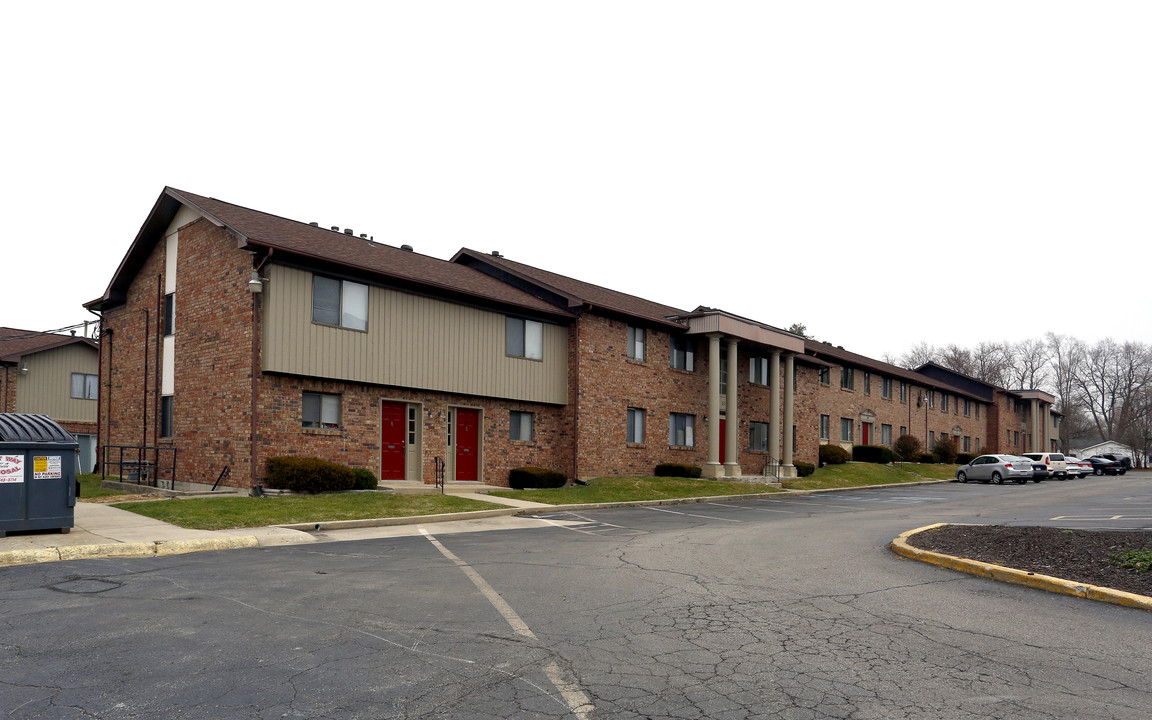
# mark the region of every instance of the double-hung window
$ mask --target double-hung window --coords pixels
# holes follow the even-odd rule
[[[764,357],[752,357],[750,360],[750,382],[754,384],[765,385],[770,385],[769,359]]]
[[[907,402],[907,391],[908,387],[906,382],[902,381],[899,384],[899,398],[901,403]]]
[[[854,421],[850,418],[841,418],[840,438],[841,442],[853,442],[853,437]]]
[[[750,422],[750,445],[749,449],[753,451],[769,451],[769,424],[762,422]]]
[[[679,447],[694,447],[694,424],[695,416],[689,414],[671,413],[669,423],[669,445]]]
[[[510,424],[509,439],[515,441],[532,441],[534,438],[534,418],[532,412],[510,411]]]
[[[693,341],[686,337],[677,335],[671,335],[670,366],[674,369],[689,371],[694,371],[694,348]]]
[[[881,397],[884,399],[892,399],[892,382],[891,378],[883,377],[881,379]]]
[[[820,433],[820,439],[825,440],[830,440],[830,416],[822,414],[820,417],[820,425],[819,429]]]
[[[71,373],[70,392],[70,398],[94,400],[98,399],[98,376],[93,374],[77,373]]]
[[[841,367],[841,381],[840,385],[842,389],[850,390],[854,389],[854,369],[847,367]]]
[[[302,427],[309,428],[321,428],[330,429],[339,428],[341,412],[341,396],[337,394],[309,392],[303,392],[302,401]]]
[[[963,414],[966,418],[971,415],[971,401],[968,399],[963,399]]]
[[[888,424],[881,424],[881,444],[885,446],[891,446],[892,442],[892,426]]]
[[[863,373],[864,383],[864,391],[865,395],[870,395],[871,389],[871,375],[868,371]]]
[[[506,355],[513,357],[518,357],[538,360],[542,359],[542,323],[535,321],[512,317],[506,317]]]
[[[630,444],[643,444],[645,441],[645,409],[630,407],[627,410],[627,419],[626,442]]]
[[[822,385],[830,385],[830,368],[826,367],[821,367],[819,373],[819,380]]]
[[[941,396],[942,412],[948,412],[949,406],[949,395],[942,393]]]
[[[641,362],[646,362],[646,329],[629,325],[627,328],[627,358]]]
[[[368,297],[368,286],[358,283],[313,274],[312,322],[363,331],[367,331]]]
[[[929,390],[928,392],[927,390],[928,406],[930,408],[935,408],[935,391]]]

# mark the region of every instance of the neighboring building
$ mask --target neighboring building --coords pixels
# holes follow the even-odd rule
[[[90,338],[0,327],[0,412],[35,413],[49,416],[77,438],[81,453],[81,467],[86,473],[92,470],[95,456],[99,386],[98,381],[98,351],[96,342]]]
[[[1110,440],[1092,444],[1076,443],[1070,451],[1070,454],[1076,457],[1085,458],[1106,453],[1126,456],[1130,458],[1134,467],[1148,467],[1149,459],[1143,452],[1135,449],[1128,445],[1115,441]]]
[[[960,452],[988,451],[993,399],[960,383],[899,368],[713,308],[679,309],[481,252],[462,248],[449,262],[385,245],[347,229],[298,222],[166,187],[102,296],[86,305],[102,315],[102,445],[111,461],[135,452],[179,481],[211,482],[226,471],[233,486],[259,482],[267,458],[286,454],[313,455],[374,471],[382,480],[432,483],[441,468],[446,479],[506,484],[509,469],[527,464],[555,469],[575,477],[648,473],[662,461],[701,465],[709,477],[793,475],[796,460],[815,464],[821,442],[890,444],[904,432],[920,436],[927,448],[940,436],[953,437]]]
[[[987,446],[982,452],[1017,454],[1027,452],[1051,452],[1059,450],[1059,424],[1063,416],[1055,407],[1056,398],[1045,391],[1034,389],[1008,390],[932,363],[917,368],[916,373],[951,383],[988,403]]]

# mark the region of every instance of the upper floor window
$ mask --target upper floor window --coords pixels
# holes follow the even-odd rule
[[[174,334],[174,293],[169,293],[164,296],[164,335],[169,336]]]
[[[870,376],[872,375],[868,372],[863,372],[864,386],[864,392],[866,395],[870,395],[871,387]]]
[[[93,374],[75,373],[71,373],[70,392],[70,398],[94,400],[98,399],[98,376]]]
[[[899,388],[900,402],[907,402],[907,392],[908,386],[906,382],[902,381],[899,384]]]
[[[826,367],[821,367],[819,373],[820,383],[824,385],[830,385],[830,368]]]
[[[967,417],[971,415],[971,401],[968,399],[963,399],[963,415]]]
[[[510,411],[510,426],[509,439],[515,441],[530,441],[534,439],[534,418],[532,412]]]
[[[752,357],[750,360],[750,382],[762,385],[770,385],[769,359],[764,357]]]
[[[627,357],[642,362],[646,361],[646,330],[639,327],[627,326]]]
[[[892,399],[892,378],[882,377],[881,382],[881,396],[885,399]]]
[[[931,390],[927,391],[928,405],[929,408],[935,408],[935,392]]]
[[[942,393],[941,398],[942,412],[948,412],[949,408],[949,395]]]
[[[981,414],[981,404],[976,402],[975,407],[975,417],[980,420]]]
[[[847,367],[841,367],[841,388],[850,390],[854,389],[854,369]]]
[[[340,427],[341,405],[341,396],[337,394],[309,392],[303,392],[302,399],[302,427],[309,428],[324,428],[331,429]]]
[[[531,359],[542,359],[542,323],[535,321],[511,317],[506,317],[506,355]]]
[[[721,346],[720,351],[720,395],[727,395],[728,379],[728,361],[727,346]]]
[[[690,371],[694,371],[694,344],[692,340],[686,337],[677,335],[672,335],[671,339],[670,366],[675,369]]]
[[[366,331],[367,327],[368,301],[368,286],[358,283],[313,274],[312,321],[316,323]]]

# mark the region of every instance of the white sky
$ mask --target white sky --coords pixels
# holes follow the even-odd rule
[[[80,305],[100,295],[165,184],[299,220],[347,227],[445,260],[464,245],[686,309],[706,304],[782,327],[801,321],[816,337],[868,355],[899,354],[921,340],[937,345],[1038,337],[1049,330],[1094,341],[1102,337],[1152,342],[1148,280],[1152,275],[1152,2],[627,2],[244,2],[191,3],[19,3],[6,6],[0,48],[5,73],[0,210],[5,221],[1,325],[44,331],[92,318]]]

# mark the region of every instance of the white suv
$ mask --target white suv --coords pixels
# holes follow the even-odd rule
[[[1048,477],[1063,480],[1068,477],[1067,464],[1063,454],[1054,452],[1049,453],[1025,453],[1022,455],[1035,462],[1041,462],[1045,464],[1048,470]]]

